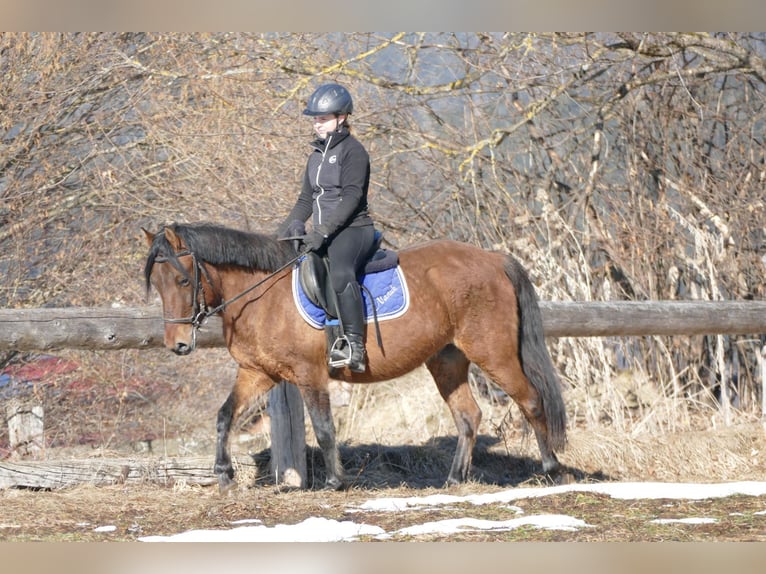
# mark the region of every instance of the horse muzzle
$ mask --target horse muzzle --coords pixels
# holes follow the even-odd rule
[[[171,348],[172,352],[177,355],[182,356],[189,355],[193,351],[195,347],[193,343],[189,344],[184,342],[176,342]]]
[[[179,328],[182,326],[176,325],[171,326],[166,326],[166,330],[164,342],[166,347],[176,355],[183,356],[190,354],[196,347],[196,328],[190,325],[188,326],[184,325],[185,328]]]

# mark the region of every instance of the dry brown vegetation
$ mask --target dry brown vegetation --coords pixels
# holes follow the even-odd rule
[[[534,472],[539,469],[538,454],[522,441],[504,445],[485,435],[480,439],[474,461],[474,478],[466,484],[445,489],[440,486],[445,477],[454,442],[444,436],[426,445],[388,447],[384,444],[364,445],[353,443],[341,451],[352,482],[348,491],[334,492],[311,490],[299,492],[279,489],[251,466],[239,468],[239,487],[222,497],[214,486],[138,484],[99,486],[84,485],[55,491],[5,490],[0,493],[3,511],[0,538],[7,541],[131,541],[143,536],[170,535],[196,529],[226,530],[236,527],[236,521],[258,519],[264,526],[293,525],[313,517],[375,525],[390,533],[425,522],[469,517],[497,521],[515,518],[518,511],[505,504],[472,505],[464,503],[406,512],[353,512],[367,500],[376,498],[424,496],[441,493],[462,496],[495,492],[512,487],[544,486],[552,483]],[[523,528],[507,531],[468,531],[456,534],[400,537],[396,540],[502,541],[764,541],[764,497],[742,496],[700,500],[621,500],[594,493],[569,493],[520,500],[514,503],[525,515],[564,514],[584,521],[590,526],[572,531]],[[571,445],[561,459],[576,472],[578,481],[669,481],[692,482],[762,480],[764,467],[763,432],[761,425],[745,425],[715,433],[685,433],[633,439],[607,431],[573,431]],[[707,518],[716,522],[700,525],[659,524],[652,521],[658,518]],[[310,472],[322,483],[320,455],[312,446]],[[251,457],[241,449],[238,459],[246,463]],[[105,526],[116,527],[106,532],[96,529]]]
[[[457,487],[443,488],[455,446],[453,424],[425,370],[400,380],[371,387],[353,387],[347,403],[335,409],[349,489],[341,493],[315,490],[324,483],[322,460],[315,442],[309,435],[308,470],[311,489],[301,493],[277,488],[268,474],[268,428],[244,420],[233,443],[239,486],[222,497],[215,485],[201,486],[180,481],[170,485],[154,482],[93,486],[88,484],[53,491],[7,489],[0,492],[0,539],[7,541],[128,541],[151,535],[170,535],[193,529],[230,529],[237,520],[257,519],[267,526],[297,524],[310,517],[355,521],[378,526],[389,532],[430,521],[469,517],[490,520],[508,520],[516,515],[505,505],[457,505],[404,513],[372,512],[357,515],[352,510],[370,498],[425,496],[438,493],[460,495],[490,493],[510,488],[554,484],[541,474],[538,450],[517,409],[482,395],[481,405],[485,415],[474,456],[471,481]],[[58,403],[47,401],[50,432],[67,433],[73,444],[50,446],[46,454],[50,459],[130,457],[138,463],[162,457],[206,456],[213,464],[214,414],[228,390],[210,379],[194,377],[219,351],[200,351],[196,357],[166,358],[167,379],[183,378],[187,382],[177,385],[157,380],[154,395],[124,395],[111,403],[91,384],[92,402],[74,397]],[[560,458],[569,471],[565,478],[582,482],[618,481],[721,482],[763,479],[766,456],[762,424],[745,422],[711,430],[699,421],[700,431],[624,433],[606,425],[591,429],[573,424],[568,447]],[[407,538],[403,540],[497,541],[764,541],[764,497],[741,496],[697,501],[620,500],[597,494],[569,493],[518,502],[525,515],[562,514],[583,520],[592,527],[570,531],[553,531],[525,528],[504,532],[475,532]],[[716,519],[714,524],[691,526],[652,523],[655,518],[701,518]],[[96,531],[100,526],[115,526],[115,531]]]
[[[765,109],[766,36],[747,34],[414,34],[6,34],[0,35],[0,305],[7,307],[143,305],[141,225],[154,230],[166,222],[207,220],[261,231],[274,231],[297,193],[310,131],[300,114],[305,98],[319,82],[334,80],[348,85],[356,99],[353,128],[373,157],[371,207],[389,245],[399,248],[431,237],[450,237],[513,252],[530,271],[544,300],[763,299],[766,284]],[[564,383],[573,439],[568,464],[621,479],[741,478],[762,472],[760,351],[765,334],[735,336],[556,339],[548,342]],[[209,449],[215,412],[227,393],[233,365],[225,352],[203,351],[184,360],[158,351],[60,354],[82,365],[68,378],[35,387],[48,412],[51,449],[81,444],[100,454],[153,440],[155,448]],[[414,380],[355,389],[337,412],[340,437],[351,444],[410,445],[453,434],[452,423],[422,372]],[[486,401],[483,435],[494,438],[510,457],[529,445],[515,411]],[[736,388],[736,410],[717,403],[722,379]],[[99,385],[82,393],[54,392],[80,380]],[[0,368],[33,359],[7,351],[0,358]]]

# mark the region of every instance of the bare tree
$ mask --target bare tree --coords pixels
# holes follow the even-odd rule
[[[298,189],[311,129],[301,117],[302,102],[320,81],[342,81],[355,94],[354,130],[370,149],[373,162],[371,205],[389,243],[398,248],[429,237],[450,237],[512,251],[530,267],[545,299],[743,299],[764,297],[764,89],[764,34],[526,34],[522,33],[234,34],[3,34],[0,38],[0,138],[0,274],[0,300],[5,306],[80,305],[141,302],[140,267],[144,249],[137,229],[175,220],[210,220],[271,232],[286,213]],[[650,338],[639,341],[556,340],[556,357],[573,388],[606,387],[624,368],[642,373],[668,396],[704,396],[727,378],[737,382],[744,401],[759,405],[753,352],[763,341],[740,338]]]

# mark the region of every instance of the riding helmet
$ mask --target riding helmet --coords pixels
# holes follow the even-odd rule
[[[328,83],[320,86],[316,89],[308,99],[307,106],[303,114],[311,116],[318,116],[328,114],[351,114],[353,110],[353,101],[351,96],[347,89],[340,85],[335,83]]]

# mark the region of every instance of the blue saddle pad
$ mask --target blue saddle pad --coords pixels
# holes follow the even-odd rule
[[[375,305],[375,310],[379,321],[401,317],[408,309],[410,300],[409,291],[401,268],[397,265],[393,268],[378,272],[365,274],[360,283],[362,287],[362,297],[365,308],[365,319],[367,323],[374,322],[373,303],[370,299],[370,293]],[[292,273],[292,289],[294,301],[301,316],[313,327],[319,329],[323,329],[327,319],[325,311],[310,301],[306,295],[300,283],[299,268],[295,266]]]

